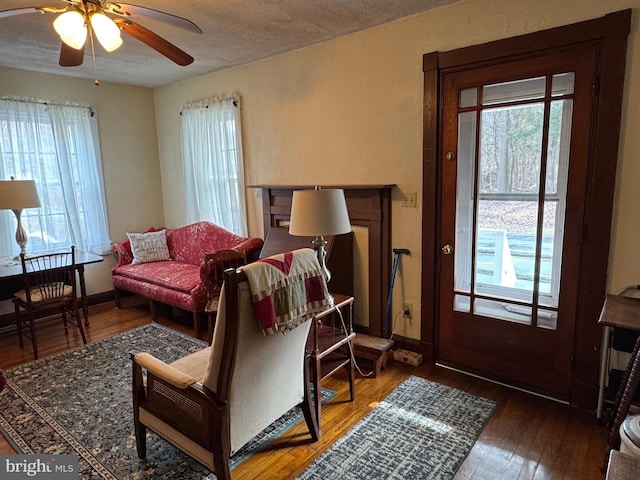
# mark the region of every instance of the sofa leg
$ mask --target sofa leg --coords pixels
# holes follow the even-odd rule
[[[150,313],[152,320],[154,323],[157,322],[157,317],[156,308],[154,300],[150,299],[149,301]]]
[[[194,325],[195,335],[196,338],[200,338],[200,332],[199,317],[198,312],[193,311],[193,321]]]
[[[114,288],[114,302],[116,310],[121,308],[121,293],[119,289],[118,288]]]

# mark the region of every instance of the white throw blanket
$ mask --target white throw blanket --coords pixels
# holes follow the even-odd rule
[[[314,250],[306,248],[271,256],[240,268],[246,274],[260,325],[266,336],[279,331],[285,333],[327,308],[331,303],[323,273]]]

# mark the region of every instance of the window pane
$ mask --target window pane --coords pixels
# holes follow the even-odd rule
[[[471,284],[471,244],[473,201],[472,195],[473,189],[476,142],[476,112],[465,112],[458,115],[459,137],[457,159],[457,173],[456,232],[456,247],[454,251],[455,272],[454,287],[457,291],[470,292]]]
[[[557,312],[549,310],[541,309],[537,309],[537,326],[540,328],[555,330],[557,329],[557,323],[558,317]]]
[[[468,296],[455,294],[454,299],[454,310],[469,313],[470,311],[470,299]]]
[[[479,188],[481,197],[478,202],[477,225],[476,273],[478,279],[476,293],[491,293],[503,298],[517,298],[531,301],[535,268],[535,255],[543,116],[544,108],[542,103],[484,110],[482,114]],[[492,286],[507,287],[520,290],[495,292],[491,291]],[[488,292],[482,289],[489,287]]]
[[[542,103],[490,109],[483,110],[481,124],[480,173],[480,194],[496,193],[525,194],[539,194],[539,181],[544,107]]]
[[[482,105],[490,105],[502,103],[520,102],[524,100],[530,100],[540,98],[544,98],[545,94],[545,77],[538,77],[521,80],[484,86],[482,89]]]
[[[575,72],[569,72],[567,73],[557,74],[553,76],[552,83],[552,96],[569,95],[574,93]]]
[[[565,198],[569,155],[569,144],[573,101],[569,100],[558,100],[551,103],[546,182],[546,200],[544,206],[542,251],[540,270],[539,292],[548,296],[540,296],[540,304],[553,307],[558,307],[558,294],[563,244],[565,202],[559,200]]]
[[[552,285],[559,283],[559,277],[561,261],[561,256],[562,228],[558,233],[556,225],[557,202],[548,201],[544,203],[543,234],[540,266],[539,289],[540,294],[548,296],[552,294]],[[552,300],[548,298],[546,299],[541,298],[540,303],[548,306],[557,307],[557,298]],[[559,255],[556,255],[556,237],[559,237],[560,245],[560,250]]]
[[[478,315],[486,316],[503,320],[531,325],[532,311],[531,307],[511,304],[503,302],[484,299],[476,299],[474,302],[474,313]]]
[[[551,102],[550,114],[549,135],[547,158],[547,166],[545,191],[547,198],[561,194],[564,195],[564,190],[558,193],[558,185],[564,186],[566,182],[567,169],[569,154],[571,125],[572,121],[573,104],[573,100],[557,100]]]
[[[473,107],[477,105],[477,87],[463,90],[460,91],[459,107],[462,108]]]

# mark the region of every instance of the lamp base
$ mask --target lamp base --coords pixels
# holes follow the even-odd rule
[[[26,251],[26,247],[28,239],[27,235],[22,225],[21,221],[21,217],[22,209],[13,209],[14,214],[16,215],[17,223],[17,228],[15,236],[16,241],[20,248],[20,254],[14,258],[19,260],[22,254],[27,255]]]
[[[318,235],[312,242],[317,252],[319,262],[325,278],[325,282],[328,284],[331,278],[331,274],[326,264],[326,252],[325,247],[327,242],[322,235]],[[330,294],[328,294],[328,298],[330,302],[330,306],[333,306],[335,304],[333,296]]]

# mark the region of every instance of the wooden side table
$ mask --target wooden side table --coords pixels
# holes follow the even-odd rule
[[[320,425],[321,413],[321,398],[320,389],[322,380],[330,376],[342,368],[347,368],[349,379],[350,401],[354,400],[355,396],[354,383],[354,368],[355,364],[351,342],[355,335],[353,328],[353,297],[333,293],[334,305],[328,308],[314,317],[307,342],[307,356],[311,365],[311,379],[314,389],[314,408],[319,434],[321,433]]]
[[[607,442],[603,470],[609,460],[610,451],[617,447],[620,440],[619,429],[627,414],[637,388],[640,383],[640,336],[635,344],[631,357],[616,396],[614,407],[614,416],[611,422]],[[606,327],[615,327],[631,329],[640,331],[640,299],[613,295],[607,295],[598,323]]]

